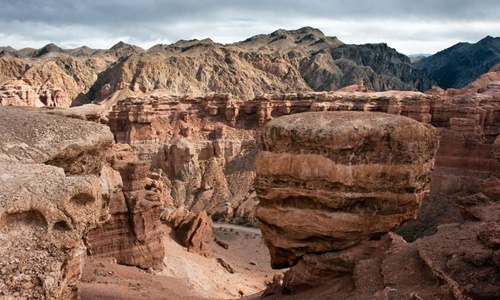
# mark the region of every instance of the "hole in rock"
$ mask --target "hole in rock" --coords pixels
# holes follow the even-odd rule
[[[30,211],[12,213],[3,215],[0,220],[0,231],[7,232],[11,232],[11,233],[15,231],[21,234],[28,234],[47,230],[48,224],[45,217],[40,211],[36,210],[28,210]]]
[[[381,240],[381,239],[384,234],[385,233],[374,233],[370,236],[369,240],[374,241],[376,241]]]
[[[71,229],[71,228],[66,221],[60,221],[56,223],[55,223],[53,227],[54,230],[59,231],[70,231]]]
[[[76,195],[70,199],[70,203],[72,203],[80,206],[84,206],[95,201],[94,197],[88,194],[81,193]]]

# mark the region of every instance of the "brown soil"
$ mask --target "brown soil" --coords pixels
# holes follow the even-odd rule
[[[261,292],[266,288],[266,281],[271,281],[275,272],[270,268],[269,254],[260,234],[239,226],[220,228],[214,226],[213,237],[225,241],[229,244],[229,248],[225,249],[212,241],[208,257],[189,252],[176,241],[170,227],[162,225],[164,233],[164,243],[166,251],[163,270],[159,271],[146,271],[133,267],[118,265],[111,259],[89,259],[85,266],[83,275],[79,283],[82,300],[110,299],[234,299]],[[235,271],[232,275],[216,260],[222,257]]]

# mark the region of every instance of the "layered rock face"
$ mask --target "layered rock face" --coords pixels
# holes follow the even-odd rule
[[[164,190],[169,194],[164,200],[168,207],[185,207],[191,211],[198,213],[204,210],[220,219],[231,218],[239,212],[242,221],[247,221],[248,207],[252,207],[255,197],[251,192],[254,175],[253,164],[256,147],[253,128],[248,130],[244,126],[252,128],[256,121],[235,129],[227,124],[225,113],[229,116],[237,116],[239,103],[229,106],[230,100],[213,95],[210,100],[205,102],[202,98],[185,99],[166,96],[163,101],[156,97],[147,100],[133,99],[119,103],[109,115],[109,124],[118,142],[130,144],[135,154],[143,161],[150,161],[152,168],[163,170]],[[246,203],[242,208],[245,212],[237,211],[242,203]]]
[[[345,249],[374,238],[378,238],[383,234],[396,228],[403,222],[416,216],[418,208],[429,191],[430,175],[438,145],[436,131],[432,127],[407,118],[393,116],[386,114],[351,112],[326,112],[322,113],[306,113],[279,118],[268,123],[261,134],[261,151],[257,154],[255,188],[260,201],[256,214],[265,240],[270,250],[272,267],[277,268],[292,266],[305,254]]]
[[[57,299],[70,299],[78,295],[76,283],[80,276],[86,254],[86,247],[82,238],[88,229],[106,220],[108,215],[106,199],[107,192],[102,187],[109,181],[101,170],[106,169],[104,156],[113,139],[109,129],[102,125],[59,117],[16,108],[0,107],[0,194],[0,297],[12,298]]]
[[[77,281],[80,277],[85,259],[89,255],[93,257],[114,257],[120,263],[146,268],[155,268],[163,262],[164,251],[160,229],[160,211],[163,190],[161,174],[150,171],[150,163],[137,160],[128,145],[113,144],[113,136],[106,125],[48,114],[29,108],[0,107],[0,113],[0,209],[0,298],[70,299],[78,297]],[[95,109],[85,108],[70,112],[84,118],[99,119]]]
[[[156,92],[145,98],[131,98],[118,102],[109,116],[109,125],[118,142],[130,144],[135,154],[142,160],[151,160],[153,168],[161,168],[165,175],[165,189],[170,195],[170,199],[166,199],[167,205],[175,207],[183,206],[196,212],[204,210],[217,218],[232,219],[243,222],[253,222],[252,209],[258,201],[253,193],[254,161],[256,146],[256,135],[265,123],[277,117],[311,111],[372,111],[407,116],[423,123],[428,123],[440,130],[441,140],[436,159],[436,169],[433,175],[433,196],[447,195],[477,191],[482,181],[488,177],[496,163],[491,150],[494,139],[500,132],[500,95],[491,87],[482,93],[472,93],[450,96],[444,91],[435,90],[429,94],[395,91],[379,93],[367,92],[343,92],[264,94],[249,101],[240,101],[230,94],[220,94],[172,96]],[[407,230],[404,238],[420,234],[412,230]],[[363,83],[356,85],[356,90],[363,90]],[[446,203],[437,198],[436,203]]]
[[[137,266],[145,269],[150,268],[159,268],[164,259],[164,250],[160,228],[160,216],[162,205],[161,199],[163,190],[161,177],[159,173],[151,174],[150,169],[150,163],[138,160],[132,152],[129,145],[115,144],[108,152],[107,159],[111,166],[104,171],[109,173],[110,182],[107,186],[110,218],[103,224],[90,230],[85,238],[89,255],[96,258],[103,257],[113,257],[121,264]]]
[[[4,83],[0,88],[0,105],[28,106],[41,107],[45,106],[52,107],[69,107],[72,101],[67,97],[66,92],[62,89],[57,87],[50,83],[42,85],[28,79],[24,79],[22,80],[10,80]]]
[[[368,113],[338,112],[334,113],[307,113],[280,118],[267,123],[261,135],[261,146],[256,163],[256,190],[261,200],[256,214],[271,255],[273,267],[291,267],[284,275],[282,282],[271,287],[263,293],[270,299],[279,299],[283,293],[291,299],[496,299],[500,296],[499,281],[498,191],[499,183],[497,170],[480,187],[481,193],[454,199],[463,216],[459,223],[440,225],[435,234],[409,244],[394,233],[385,234],[416,214],[419,205],[428,192],[433,159],[437,149],[437,129],[405,118]],[[499,137],[494,144],[494,158],[498,157]]]

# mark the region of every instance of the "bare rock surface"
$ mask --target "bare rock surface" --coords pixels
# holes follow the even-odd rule
[[[104,154],[112,142],[112,136],[108,128],[102,125],[43,114],[29,110],[10,107],[0,107],[0,114],[0,200],[0,296],[4,297],[46,299],[66,299],[78,296],[76,284],[80,276],[86,254],[86,247],[82,239],[87,229],[102,221],[107,214],[105,201],[99,174],[105,163]]]
[[[26,163],[43,163],[60,167],[68,174],[95,174],[99,172],[104,162],[105,149],[113,142],[113,136],[106,127],[98,124],[85,122],[59,117],[51,117],[28,109],[16,108],[3,108],[0,112],[1,123],[0,134],[3,138],[0,156],[0,161]]]
[[[338,38],[326,36],[318,29],[305,27],[297,30],[277,30],[269,34],[261,34],[237,43],[222,45],[209,39],[181,41],[168,45],[158,44],[146,51],[135,46],[119,43],[108,50],[95,50],[83,47],[64,51],[52,43],[40,49],[29,49],[0,51],[0,85],[14,78],[40,82],[42,86],[51,85],[61,88],[68,103],[81,104],[95,101],[123,99],[132,95],[139,96],[161,88],[177,94],[217,92],[231,93],[246,101],[260,94],[274,92],[335,90],[352,85],[361,77],[369,89],[376,90],[400,89],[405,90],[427,90],[433,82],[422,72],[412,67],[408,58],[384,44],[360,45],[344,45]],[[56,99],[58,95],[50,93],[48,99]],[[4,98],[11,103],[12,96]]]
[[[72,101],[67,96],[65,90],[50,83],[41,84],[29,79],[25,78],[21,80],[9,80],[0,87],[0,105],[26,106],[39,107],[69,107]]]
[[[438,144],[436,131],[432,127],[410,119],[385,114],[350,112],[327,112],[323,113],[306,113],[277,119],[268,123],[261,134],[261,149],[256,158],[257,175],[255,185],[260,201],[256,214],[264,237],[270,250],[272,267],[279,268],[292,266],[305,254],[342,250],[377,237],[400,226],[402,222],[415,217],[418,209],[429,190],[430,174]]]
[[[145,269],[152,268],[160,268],[165,252],[161,237],[160,222],[162,186],[161,175],[150,173],[150,163],[146,161],[139,161],[132,152],[129,145],[114,144],[108,151],[106,156],[109,166],[101,171],[101,175],[107,179],[102,181],[102,185],[106,187],[110,217],[105,222],[89,230],[86,240],[89,255],[93,258],[113,257],[120,264],[135,266]]]
[[[202,254],[208,254],[209,250],[208,248],[212,238],[212,221],[205,211],[202,211],[196,214],[188,211],[181,207],[170,213],[167,219],[174,229],[177,238],[181,244],[189,250],[187,251],[196,252]]]
[[[294,180],[301,173],[309,174],[312,168],[318,175],[321,168],[310,164],[300,169],[292,162],[271,165],[269,160],[263,160],[261,154],[271,150],[281,155],[304,155],[312,142],[315,134],[328,131],[317,114],[315,119],[302,119],[298,116],[278,119],[267,124],[262,133],[261,150],[258,155],[256,189],[261,201],[257,209],[257,218],[261,217],[261,208],[267,206],[269,210],[275,209],[275,218],[269,216],[261,222],[264,237],[270,250],[272,266],[276,268],[276,257],[280,258],[279,263],[292,261],[294,265],[284,274],[283,281],[271,286],[264,293],[268,299],[280,299],[285,293],[291,299],[497,299],[500,295],[498,265],[499,225],[498,184],[498,139],[488,148],[495,150],[488,156],[489,166],[467,155],[470,161],[461,162],[454,160],[448,167],[463,171],[473,169],[490,175],[477,189],[485,193],[462,195],[455,193],[447,204],[436,206],[435,210],[451,210],[458,214],[453,223],[438,226],[436,233],[410,243],[393,233],[383,234],[349,244],[344,247],[323,251],[309,251],[295,261],[289,258],[296,253],[294,248],[276,251],[276,245],[294,245],[287,240],[291,240],[297,244],[296,240],[303,232],[307,233],[323,224],[332,224],[331,232],[335,235],[337,222],[321,222],[319,217],[307,219],[304,214],[294,220],[292,213],[287,214],[288,219],[283,222],[279,214],[286,209],[289,211],[311,209],[303,200],[318,197],[317,188],[302,192],[299,199],[288,197],[290,191],[307,189],[308,177],[304,176],[303,180]],[[410,141],[431,145],[430,158],[436,151],[436,130],[432,129],[433,140],[421,134],[420,138],[413,136]],[[323,139],[317,151],[322,151],[325,144],[334,149],[344,146],[337,134],[328,139]],[[262,175],[261,169],[268,173],[281,174],[286,169],[288,177],[269,178]],[[390,186],[382,187],[388,191],[406,181],[399,179],[386,181]],[[404,142],[398,142],[399,147],[391,147],[391,158],[400,157],[395,151],[401,151]],[[357,136],[359,128],[354,127],[346,131],[348,138]],[[360,212],[359,217],[371,218],[380,212]],[[357,187],[362,191],[364,186],[374,189],[370,184],[377,184],[377,178],[372,176],[370,183]],[[448,147],[445,152],[457,155],[466,148],[457,147],[454,152]],[[384,158],[384,145],[377,144],[381,154],[374,161]],[[467,143],[474,149],[481,148],[482,143]],[[369,157],[370,148],[364,148],[362,157]],[[362,230],[348,232],[351,236],[359,236]],[[428,187],[430,174],[421,182]],[[476,133],[469,135],[460,130],[468,138],[478,137]],[[412,145],[412,151],[418,152],[419,146]],[[305,242],[314,243],[315,239],[309,237]],[[314,209],[325,209],[323,205],[316,205]],[[343,147],[349,152],[356,147]],[[339,153],[339,161],[347,155]],[[349,196],[353,193],[344,186]],[[324,151],[323,157],[328,157],[328,151]],[[324,242],[326,234],[319,235]],[[425,158],[426,154],[420,154],[419,158]],[[337,228],[353,228],[352,225]],[[334,200],[340,197],[328,196]],[[339,172],[334,167],[327,168]],[[282,259],[286,254],[288,261]],[[338,178],[350,178],[345,175]],[[281,162],[278,157],[274,162]],[[415,157],[412,161],[420,161]]]
[[[476,194],[471,196],[461,197],[456,200],[462,211],[465,222],[449,224],[439,226],[436,234],[424,238],[416,242],[420,256],[432,270],[435,276],[446,282],[452,289],[454,296],[458,299],[498,299],[500,295],[499,281],[500,277],[499,269],[500,265],[500,224],[498,216],[500,215],[500,204],[496,198],[491,199],[482,194]]]
[[[421,221],[406,223],[401,233],[409,240],[434,232],[436,224],[454,220],[460,217],[456,209],[446,209],[453,194],[477,191],[479,186],[497,166],[493,153],[493,143],[499,132],[499,95],[491,92],[477,93],[465,91],[455,94],[444,91],[426,94],[406,91],[362,92],[362,82],[355,92],[300,92],[263,94],[249,101],[242,101],[233,94],[175,95],[157,90],[144,97],[132,97],[117,103],[110,114],[108,123],[118,142],[130,144],[135,154],[142,160],[150,160],[153,168],[160,168],[164,171],[165,189],[170,196],[165,200],[172,207],[184,206],[196,212],[205,210],[216,219],[229,220],[245,223],[255,223],[253,206],[258,202],[253,194],[253,183],[255,175],[254,161],[257,146],[256,137],[264,124],[277,117],[313,111],[373,111],[405,116],[436,127],[441,136],[435,164],[429,206],[424,208]]]

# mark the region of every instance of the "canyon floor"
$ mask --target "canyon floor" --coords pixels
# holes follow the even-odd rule
[[[209,255],[205,256],[189,252],[176,241],[172,229],[168,226],[162,223],[163,239],[166,251],[163,270],[149,272],[133,267],[119,265],[108,259],[89,259],[86,264],[79,284],[82,300],[112,299],[234,299],[258,293],[266,288],[265,281],[270,282],[276,271],[271,269],[269,261],[269,254],[258,229],[227,224],[220,224],[214,223],[213,237],[227,242],[229,246],[227,250],[212,241]],[[217,261],[220,257],[235,270],[232,274],[228,271]]]

